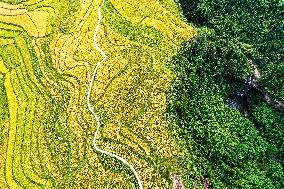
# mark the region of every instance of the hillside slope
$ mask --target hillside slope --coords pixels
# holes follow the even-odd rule
[[[83,0],[60,1],[56,0],[28,0],[26,1],[5,1],[0,3],[0,107],[0,123],[1,128],[0,139],[0,188],[131,188],[137,185],[133,173],[119,161],[94,151],[92,142],[96,128],[95,120],[88,110],[86,102],[86,94],[91,75],[96,64],[102,58],[92,42],[97,20],[97,10],[101,1]],[[99,69],[93,89],[92,102],[101,120],[102,126],[97,143],[101,148],[119,155],[132,164],[141,177],[144,188],[172,188],[170,173],[180,173],[181,169],[175,156],[180,152],[167,128],[165,116],[166,102],[165,93],[175,75],[165,67],[165,63],[174,55],[178,46],[184,41],[196,35],[195,30],[181,19],[178,7],[173,0],[151,1],[137,0],[133,1],[123,0],[107,0],[102,11],[103,18],[98,37],[99,46],[107,53],[109,58]]]

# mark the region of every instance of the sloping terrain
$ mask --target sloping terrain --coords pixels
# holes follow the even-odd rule
[[[193,23],[198,31],[198,36],[183,44],[171,65],[177,76],[168,95],[168,118],[172,121],[171,128],[176,131],[176,136],[183,147],[183,167],[187,170],[184,179],[186,188],[214,188],[261,189],[265,188],[273,189],[284,188],[284,123],[283,105],[284,49],[284,11],[283,0],[273,0],[267,1],[253,0],[180,0],[183,13],[189,22]]]
[[[101,1],[83,0],[62,1],[58,0],[42,0],[10,1],[6,0],[0,3],[0,142],[0,188],[136,188],[137,183],[131,170],[119,161],[95,151],[92,146],[96,125],[95,119],[87,108],[86,95],[94,67],[101,58],[99,51],[94,46],[93,37],[97,22],[97,11]],[[91,98],[92,104],[100,118],[102,126],[100,130],[97,142],[100,148],[121,156],[134,166],[140,177],[144,188],[172,188],[171,173],[180,173],[181,169],[176,157],[179,151],[166,125],[166,92],[175,76],[165,65],[176,52],[178,45],[196,35],[195,30],[181,19],[179,9],[173,0],[158,1],[154,0],[106,0],[102,10],[102,21],[97,38],[99,44],[109,57],[98,70]]]

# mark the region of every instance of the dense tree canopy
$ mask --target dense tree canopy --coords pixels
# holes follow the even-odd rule
[[[271,1],[233,0],[229,1],[221,0],[180,0],[181,4],[187,19],[199,28],[199,37],[184,44],[179,53],[170,65],[172,70],[176,72],[177,77],[168,95],[168,117],[170,121],[171,128],[183,147],[183,155],[180,161],[184,163],[187,187],[194,187],[194,181],[199,176],[208,175],[213,188],[284,188],[283,159],[284,140],[283,142],[284,130],[283,113],[278,112],[260,99],[257,93],[251,91],[249,95],[252,100],[251,115],[247,118],[237,110],[230,108],[226,103],[229,94],[241,86],[245,78],[253,72],[247,60],[253,60],[259,67],[261,74],[260,86],[271,93],[272,97],[280,100],[284,100],[284,66],[283,49],[284,45],[283,24],[283,9],[280,1]]]
[[[226,39],[235,43],[241,43],[251,48],[250,58],[257,64],[262,72],[261,84],[277,98],[284,100],[284,85],[280,85],[284,78],[284,8],[284,4],[282,0],[271,0],[269,1],[259,0],[196,0],[179,0],[183,9],[185,17],[191,22],[195,24],[199,27],[207,27],[214,30],[218,36]]]

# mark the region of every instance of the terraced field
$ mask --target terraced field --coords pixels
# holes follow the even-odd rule
[[[87,92],[94,68],[101,59],[101,53],[94,47],[94,34],[98,18],[98,8],[102,2],[90,0],[40,0],[1,0],[0,5],[0,148],[0,188],[138,188],[137,180],[129,167],[118,160],[94,150],[93,144],[94,134],[97,128],[96,121],[87,106]],[[101,124],[96,143],[98,147],[124,158],[136,169],[144,188],[172,188],[171,174],[179,174],[182,170],[177,160],[179,149],[175,144],[167,127],[165,111],[166,107],[166,92],[175,76],[165,65],[175,53],[180,44],[196,35],[196,31],[182,20],[177,4],[172,0],[106,0],[102,9],[102,19],[96,41],[109,58],[98,68],[91,95],[91,103],[100,120]]]

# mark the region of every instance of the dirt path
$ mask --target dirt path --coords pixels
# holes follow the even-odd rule
[[[93,144],[95,150],[99,152],[110,156],[115,158],[119,160],[129,167],[131,169],[135,176],[140,189],[143,189],[143,187],[140,179],[138,174],[132,165],[127,162],[126,160],[119,156],[110,152],[104,150],[97,147],[96,142],[96,141],[99,131],[101,125],[100,122],[98,115],[95,112],[90,102],[90,99],[94,81],[95,81],[97,71],[99,67],[102,63],[106,61],[107,57],[106,53],[98,46],[97,41],[97,37],[99,30],[102,17],[101,12],[102,7],[104,6],[105,0],[103,0],[101,4],[98,9],[98,20],[96,29],[94,35],[94,40],[93,42],[96,49],[100,52],[103,57],[101,61],[97,63],[93,72],[93,74],[91,78],[87,95],[87,103],[89,111],[90,111],[95,118],[97,123],[97,127],[96,131],[94,135]]]

